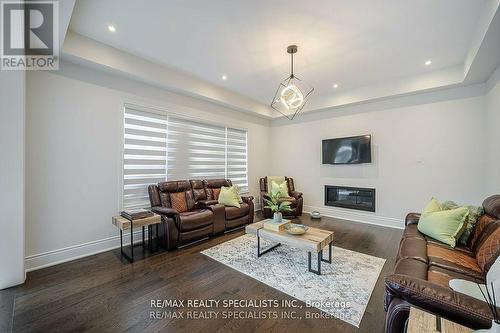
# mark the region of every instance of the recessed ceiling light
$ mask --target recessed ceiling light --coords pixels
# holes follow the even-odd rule
[[[431,60],[427,60],[425,63],[426,66],[428,66],[432,64],[432,61]]]
[[[222,75],[221,79],[222,77],[222,80],[227,80],[227,76],[226,75]]]
[[[116,32],[116,29],[114,25],[108,25],[108,30],[111,32]]]
[[[334,89],[335,87],[335,89],[339,87],[339,85],[338,84],[334,84],[333,87]]]

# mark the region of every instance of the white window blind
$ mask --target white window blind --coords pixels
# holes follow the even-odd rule
[[[124,154],[123,205],[124,209],[149,207],[148,185],[167,180],[198,179],[225,178],[230,179],[244,191],[248,191],[247,158],[247,131],[209,124],[167,114],[161,115],[151,112],[126,107],[124,114]]]
[[[247,132],[242,130],[227,128],[227,169],[226,178],[231,180],[234,185],[238,185],[242,191],[248,191],[247,154]]]
[[[166,139],[167,131],[167,121],[166,117],[140,111],[130,109],[126,109],[124,117],[124,129],[123,202],[124,208],[137,208],[149,206],[149,198],[147,188],[148,184],[157,183],[166,179],[166,163],[167,143]]]
[[[168,119],[168,159],[167,166],[168,168],[167,179],[177,180],[184,179],[217,178],[224,178],[226,174],[225,171],[225,127],[206,124],[169,116]]]

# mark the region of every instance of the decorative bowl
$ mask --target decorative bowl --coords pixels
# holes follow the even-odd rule
[[[289,223],[285,225],[285,229],[287,233],[294,235],[301,235],[305,233],[308,229],[308,227],[307,226],[302,224]]]
[[[320,212],[316,211],[312,211],[310,214],[310,217],[314,219],[320,219],[322,217]]]

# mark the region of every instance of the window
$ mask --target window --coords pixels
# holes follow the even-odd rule
[[[147,189],[148,185],[167,180],[224,178],[231,179],[235,185],[239,185],[242,191],[248,191],[247,148],[247,131],[204,123],[170,114],[158,114],[127,106],[124,113],[124,124],[123,205],[124,209],[150,207]]]

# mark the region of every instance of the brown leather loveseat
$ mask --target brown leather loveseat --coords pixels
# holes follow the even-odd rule
[[[222,233],[226,230],[242,226],[253,222],[254,213],[253,196],[242,197],[243,202],[241,208],[220,206],[217,201],[221,186],[231,186],[231,180],[217,179],[215,180],[187,180],[160,182],[156,185],[150,185],[148,189],[152,211],[162,216],[162,222],[159,232],[160,241],[165,248],[172,249],[211,236]]]
[[[449,286],[450,279],[462,279],[484,283],[487,272],[500,254],[500,195],[494,195],[484,200],[483,205],[485,214],[480,217],[469,238],[467,246],[457,245],[454,249],[419,232],[417,228],[420,214],[416,213],[409,213],[406,218],[406,226],[400,244],[395,266],[394,274],[387,276],[385,280],[385,288],[386,332],[404,332],[411,304],[418,307],[473,329],[490,328],[492,319],[492,315],[485,302],[461,293],[453,291]]]
[[[288,177],[284,177],[287,183],[288,193],[288,197],[280,199],[280,202],[287,201],[291,202],[290,206],[292,210],[289,212],[284,212],[282,216],[291,217],[296,217],[302,215],[303,205],[303,194],[295,190],[294,180]],[[261,200],[262,206],[266,205],[265,199],[269,199],[268,192],[269,192],[268,177],[263,177],[265,178],[260,178],[260,182]],[[272,211],[268,208],[263,208],[263,214],[265,218],[271,218],[273,215]]]

